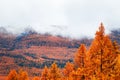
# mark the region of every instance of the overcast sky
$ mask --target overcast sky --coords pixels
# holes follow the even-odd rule
[[[37,31],[43,33],[48,32],[54,34],[60,34],[65,36],[69,36],[77,38],[83,36],[88,36],[93,37],[100,24],[100,22],[103,22],[107,31],[107,33],[110,29],[115,28],[120,28],[120,0],[0,0],[0,26],[7,28],[8,30],[13,32],[14,33],[19,33],[23,31],[26,27],[31,27]]]

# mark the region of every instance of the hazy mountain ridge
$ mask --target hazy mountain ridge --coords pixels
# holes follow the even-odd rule
[[[1,32],[0,33],[1,41],[0,39],[1,45],[1,49],[3,46],[3,48],[7,48],[7,47],[11,49],[15,49],[28,48],[31,46],[44,46],[59,47],[63,47],[74,48],[78,48],[80,43],[82,43],[86,41],[87,41],[87,44],[85,45],[89,45],[90,43],[89,39],[85,38],[85,39],[78,40],[76,39],[72,39],[60,36],[55,36],[48,34],[39,34],[33,30],[31,30],[24,32],[17,36],[18,35],[14,35],[10,33],[8,33],[8,35],[6,30],[2,28],[2,30],[0,30]],[[2,44],[5,44],[5,42],[7,46],[5,47],[5,45],[2,46]],[[4,35],[2,34],[5,33]],[[10,47],[9,45],[10,43]]]
[[[39,69],[44,67],[46,64],[49,67],[55,60],[59,67],[64,67],[65,63],[69,61],[73,61],[73,56],[80,44],[82,43],[89,42],[85,45],[89,45],[91,41],[91,38],[90,40],[86,38],[84,39],[79,40],[67,38],[60,36],[55,36],[48,34],[40,34],[36,32],[33,30],[28,30],[25,32],[19,35],[15,35],[11,33],[7,32],[8,31],[2,28],[1,32],[0,33],[0,72],[1,70],[0,74],[6,74],[8,73],[10,69],[14,69],[15,66],[17,68],[15,69],[24,68],[28,67],[27,68],[29,73],[33,75],[37,75],[37,71],[39,71]],[[37,70],[36,73],[33,73],[34,68],[35,69]],[[6,68],[8,70],[5,72]],[[9,62],[7,61],[5,60],[9,60]]]
[[[119,45],[120,43],[120,29],[113,29],[115,30],[111,30],[110,37],[113,41],[115,40]]]
[[[72,62],[74,57],[74,53],[78,50],[77,49],[81,43],[85,43],[88,47],[89,46],[92,40],[92,39],[85,38],[77,40],[75,39],[66,38],[61,36],[55,36],[48,34],[38,34],[37,32],[29,30],[25,32],[20,35],[16,35],[9,33],[4,29],[2,28],[1,32],[0,33],[0,74],[6,74],[8,73],[10,69],[12,69],[17,68],[15,69],[23,68],[27,69],[28,73],[32,75],[38,75],[39,70],[45,66],[46,65],[49,67],[55,60],[59,67],[64,67],[65,63],[69,61]],[[110,37],[112,40],[116,40],[120,45],[120,30],[116,30],[118,29],[111,31]],[[36,73],[33,73],[34,70],[36,70]],[[8,69],[7,70],[7,71],[4,70]]]

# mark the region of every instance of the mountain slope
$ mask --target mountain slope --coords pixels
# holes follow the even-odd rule
[[[88,46],[89,46],[92,40],[92,39],[85,38],[77,40],[63,37],[59,36],[55,36],[48,34],[39,34],[33,31],[31,31],[25,32],[20,35],[14,35],[10,33],[7,32],[4,28],[0,28],[0,64],[0,75],[4,75],[8,74],[9,70],[12,69],[19,69],[21,68],[26,70],[29,74],[30,75],[40,75],[40,72],[42,68],[46,65],[49,67],[55,60],[59,67],[64,67],[65,63],[69,61],[72,62],[74,57],[74,53],[78,50],[77,49],[82,42]],[[110,37],[113,41],[116,40],[120,45],[120,30],[118,29],[111,31]]]
[[[77,40],[63,37],[59,36],[53,36],[49,34],[39,34],[33,31],[31,31],[25,32],[20,35],[17,36],[7,32],[3,27],[0,33],[0,74],[6,74],[8,73],[10,69],[17,69],[22,68],[29,72],[29,74],[34,75],[39,75],[40,70],[46,65],[49,67],[55,60],[59,67],[64,67],[65,63],[69,61],[73,61],[73,58],[74,54],[81,43],[83,43],[87,41],[87,44],[85,45],[89,45],[91,41],[92,40],[87,39]],[[36,72],[34,71],[35,69],[36,71]]]

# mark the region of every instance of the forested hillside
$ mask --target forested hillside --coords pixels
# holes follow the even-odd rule
[[[14,69],[19,70],[17,69],[22,68],[28,71],[30,75],[39,75],[39,73],[38,73],[45,65],[49,67],[50,67],[55,60],[58,65],[58,67],[63,68],[68,61],[73,62],[73,57],[75,52],[81,43],[84,43],[89,46],[91,42],[92,39],[89,39],[85,38],[77,40],[78,39],[73,39],[65,37],[59,36],[55,36],[48,34],[40,34],[36,32],[33,30],[26,31],[22,33],[19,35],[12,34],[7,31],[6,29],[1,27],[0,30],[1,31],[0,34],[0,73],[1,75],[5,75],[11,70],[9,69]],[[36,72],[33,71],[36,70]]]
[[[109,36],[105,34],[105,29],[103,24],[101,22],[101,24],[98,31],[97,30],[95,36],[90,45],[91,46],[87,46],[84,44],[80,44],[80,47],[75,50],[75,52],[72,57],[73,57],[73,61],[70,61],[70,60],[65,63],[65,66],[61,67],[59,67],[59,65],[55,59],[53,61],[52,65],[48,66],[46,63],[46,66],[40,71],[38,71],[38,74],[40,75],[33,75],[32,79],[31,77],[30,79],[29,74],[26,68],[26,70],[19,69],[18,71],[17,69],[11,70],[6,78],[8,80],[43,80],[119,80],[120,78],[120,48],[117,42],[116,41],[112,41],[113,37],[111,40]],[[26,59],[25,60],[22,56],[21,59],[22,57],[24,62]],[[68,54],[65,56],[69,56]],[[32,72],[36,72],[35,70]],[[17,56],[14,57],[17,58]],[[27,60],[26,64],[28,62]],[[46,50],[45,48],[44,50]],[[8,55],[7,53],[6,55]]]
[[[119,45],[120,43],[120,29],[113,29],[115,30],[111,30],[110,37],[113,41],[115,40]]]

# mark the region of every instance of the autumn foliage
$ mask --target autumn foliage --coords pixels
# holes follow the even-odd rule
[[[83,44],[81,44],[81,45],[76,54],[75,53],[75,57],[74,61],[76,66],[80,68],[84,67],[85,62],[86,50],[86,46]]]
[[[17,80],[17,76],[18,78],[16,70],[11,70],[9,74],[8,75],[6,80]]]
[[[39,77],[35,77],[31,80],[40,80],[40,78]],[[46,80],[45,78],[44,80]]]
[[[49,71],[46,65],[42,72],[41,79],[42,80],[48,80],[49,78]]]
[[[26,71],[20,70],[17,74],[16,70],[11,70],[9,74],[8,75],[6,80],[29,80],[28,76]]]
[[[77,51],[76,51],[74,59],[74,62],[67,62],[64,68],[62,69],[58,68],[57,64],[54,62],[49,69],[46,65],[42,72],[40,77],[34,77],[33,80],[119,80],[120,78],[120,53],[119,46],[116,41],[112,42],[109,37],[109,36],[105,34],[105,32],[104,25],[101,23],[98,31],[96,31],[95,37],[92,42],[90,46],[88,47],[87,47],[83,44],[81,44]],[[24,71],[19,71],[18,74],[15,70],[11,70],[9,74],[8,75],[7,80],[29,80],[27,73]]]

